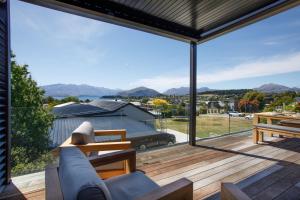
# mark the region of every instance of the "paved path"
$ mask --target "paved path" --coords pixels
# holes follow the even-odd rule
[[[164,129],[161,131],[166,132],[167,132],[167,133],[175,135],[176,139],[176,143],[179,143],[188,142],[188,134],[183,133],[172,129]],[[196,139],[201,139],[197,137],[196,137]],[[160,129],[157,130],[160,131]]]

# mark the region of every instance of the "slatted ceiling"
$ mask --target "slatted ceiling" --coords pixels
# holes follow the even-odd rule
[[[24,1],[76,14],[136,29],[188,42],[203,42],[225,33],[229,32],[246,25],[250,24],[288,9],[296,6],[300,4],[300,0],[214,0],[153,0],[62,0],[22,0]]]
[[[229,1],[226,3],[224,3],[228,5],[223,5],[214,10],[213,10],[209,13],[208,13],[203,16],[201,21],[197,24],[197,28],[200,29],[200,28],[204,31],[206,31],[214,28],[223,24],[229,23],[232,19],[233,18],[238,18],[241,14],[239,13],[243,13],[247,14],[250,13],[254,11],[258,8],[263,7],[269,4],[265,2],[257,0],[258,1],[250,1],[254,3],[249,5],[248,1],[241,1],[241,3],[237,5],[234,1]],[[220,15],[216,15],[215,13],[226,13],[225,17],[224,17]],[[271,1],[269,2],[273,2],[275,1]],[[239,12],[235,11],[239,10]],[[231,17],[230,13],[232,13]]]

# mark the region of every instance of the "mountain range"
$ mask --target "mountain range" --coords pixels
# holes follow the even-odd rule
[[[98,87],[82,84],[83,85],[67,84],[54,84],[52,85],[41,86],[41,88],[45,90],[45,95],[48,96],[60,97],[71,96],[92,96],[96,97],[109,96],[117,96],[130,97],[134,96],[139,97],[152,97],[161,95],[158,91],[145,87],[139,87],[129,90],[111,89],[102,87]],[[300,88],[294,87],[289,87],[282,85],[272,83],[268,83],[256,88],[252,88],[255,90],[266,93],[279,93],[289,91],[293,91],[300,92]],[[189,87],[180,87],[178,88],[173,88],[169,89],[162,93],[162,94],[167,95],[184,95],[189,94]],[[207,87],[202,87],[197,89],[197,93],[210,91],[214,91],[217,89],[211,89]]]
[[[115,95],[122,90],[116,89],[110,89],[102,87],[97,87],[84,84],[79,85],[71,84],[51,84],[53,85],[49,85],[41,86],[41,88],[45,90],[45,96],[63,97],[68,96],[97,96],[99,97],[107,95]]]

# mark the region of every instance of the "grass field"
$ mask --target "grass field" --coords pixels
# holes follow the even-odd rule
[[[229,120],[228,116],[221,115],[219,116],[213,115],[215,116],[203,115],[202,116],[198,116],[196,120],[197,124],[196,129],[197,133],[197,137],[203,138],[206,137],[210,137],[229,133]],[[232,133],[251,129],[252,125],[252,120],[247,120],[243,118],[234,117],[230,117],[230,132]],[[177,121],[171,118],[167,119],[166,118],[165,124],[166,128],[176,130],[185,133],[187,133],[188,129],[188,122],[182,121]]]

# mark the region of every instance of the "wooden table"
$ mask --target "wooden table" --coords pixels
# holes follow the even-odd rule
[[[267,120],[267,124],[272,124],[274,120],[280,121],[285,120],[300,120],[300,117],[296,116],[284,115],[280,113],[276,114],[266,113],[255,113],[254,116],[253,121],[253,125],[255,125],[259,123],[260,119],[265,119]]]

